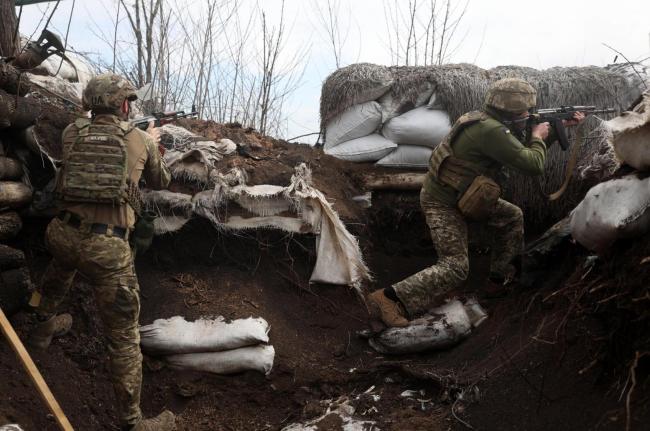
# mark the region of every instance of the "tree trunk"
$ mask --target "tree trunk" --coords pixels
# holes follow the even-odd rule
[[[0,25],[0,57],[9,57],[14,55],[17,50],[17,45],[14,40],[16,32],[17,21],[15,11],[14,0],[0,0],[0,21],[3,25]]]

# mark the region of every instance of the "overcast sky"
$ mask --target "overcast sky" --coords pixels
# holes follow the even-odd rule
[[[459,45],[450,62],[469,62],[485,68],[510,64],[534,67],[540,69],[556,66],[605,65],[612,62],[616,54],[603,44],[611,45],[633,61],[646,60],[650,55],[650,0],[615,1],[609,0],[575,1],[547,0],[541,3],[510,0],[470,0],[455,37]],[[286,14],[291,32],[287,35],[287,53],[310,46],[310,53],[304,57],[306,64],[305,74],[301,86],[293,95],[286,108],[289,119],[287,138],[318,130],[318,106],[322,82],[336,67],[328,41],[319,23],[313,0],[286,0]],[[370,62],[389,65],[391,60],[383,0],[341,0],[341,27],[347,34],[342,59],[343,65],[358,62]],[[72,20],[69,44],[77,50],[100,52],[106,48],[93,33],[93,20],[101,25],[110,26],[107,7],[111,0],[77,0]],[[28,35],[41,29],[38,25],[47,5],[24,6],[20,32]],[[63,0],[52,20],[52,28],[64,36],[73,0]],[[281,0],[259,0],[270,20],[278,19]],[[187,0],[187,10],[199,15],[207,0]],[[253,0],[239,0],[243,7],[253,7]],[[408,6],[408,0],[394,0],[397,5]],[[462,5],[466,1],[454,1]]]

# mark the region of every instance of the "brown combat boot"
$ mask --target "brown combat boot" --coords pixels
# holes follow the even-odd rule
[[[172,431],[176,430],[176,421],[175,416],[170,410],[166,410],[154,418],[144,419],[140,420],[130,431]]]
[[[398,302],[394,301],[385,296],[383,288],[372,293],[367,296],[367,301],[371,315],[374,317],[381,319],[382,322],[389,327],[403,327],[408,326],[409,322],[406,317],[406,313],[403,306]]]
[[[45,321],[39,322],[32,332],[30,334],[27,341],[27,344],[34,348],[44,350],[48,348],[53,338],[65,335],[71,328],[73,319],[70,314],[65,313],[65,314],[56,315]]]

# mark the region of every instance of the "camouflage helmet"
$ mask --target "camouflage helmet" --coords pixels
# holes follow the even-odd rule
[[[88,83],[84,90],[82,98],[83,108],[87,110],[92,110],[113,111],[118,112],[125,99],[131,101],[137,99],[136,89],[126,79],[111,73],[94,76]]]
[[[528,110],[536,106],[536,90],[527,82],[518,78],[506,78],[497,81],[490,86],[487,93],[485,103],[488,106],[504,111],[515,114],[519,114]]]

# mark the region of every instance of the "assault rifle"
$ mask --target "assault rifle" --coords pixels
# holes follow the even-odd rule
[[[550,123],[551,128],[555,130],[558,141],[563,151],[568,150],[570,145],[564,125],[562,120],[571,120],[576,112],[582,112],[587,116],[597,114],[607,114],[617,112],[612,108],[604,108],[600,109],[593,106],[563,106],[556,108],[538,109],[527,118],[527,131],[531,129],[533,125],[546,122]]]
[[[165,112],[155,112],[150,115],[142,117],[132,120],[132,124],[136,127],[142,130],[146,130],[150,121],[154,121],[154,127],[159,127],[165,124],[173,122],[181,118],[191,118],[198,117],[198,112],[194,111],[187,113],[183,111]]]

